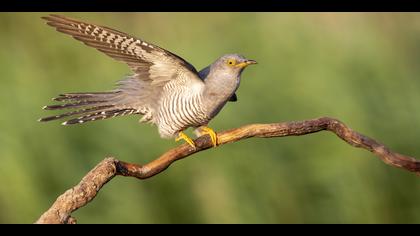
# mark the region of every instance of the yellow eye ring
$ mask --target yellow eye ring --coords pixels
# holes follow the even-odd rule
[[[226,60],[228,61],[226,62],[229,66],[233,66],[236,65],[236,61],[233,59],[228,59],[230,60]]]

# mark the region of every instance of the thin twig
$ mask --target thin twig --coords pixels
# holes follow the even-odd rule
[[[166,152],[158,158],[144,165],[128,163],[112,158],[106,158],[101,162],[82,179],[80,183],[57,198],[57,199],[50,209],[45,212],[35,223],[76,223],[75,219],[71,217],[71,213],[90,202],[96,195],[104,184],[109,181],[116,175],[135,177],[139,179],[143,179],[151,177],[163,171],[167,168],[174,162],[196,153],[213,147],[209,136],[205,135],[195,140],[196,145],[196,149],[191,148],[189,145],[185,144],[179,146]],[[253,137],[267,138],[304,135],[321,131],[327,130],[332,132],[352,146],[365,149],[373,153],[388,165],[396,167],[419,174],[420,174],[420,161],[408,156],[393,152],[382,144],[372,139],[352,130],[339,120],[327,117],[302,121],[267,124],[253,124],[230,130],[221,132],[217,134],[218,140],[218,145],[226,144]]]

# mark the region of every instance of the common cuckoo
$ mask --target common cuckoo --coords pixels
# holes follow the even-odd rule
[[[57,15],[41,17],[46,20],[48,25],[55,27],[57,31],[67,34],[89,46],[93,47],[111,57],[127,64],[134,74],[117,82],[117,88],[106,92],[82,92],[61,94],[52,100],[63,103],[56,105],[50,105],[42,108],[48,110],[75,109],[63,114],[43,118],[39,121],[50,121],[65,118],[69,118],[62,125],[78,124],[126,115],[142,115],[140,122],[146,122],[156,125],[162,138],[174,138],[178,141],[182,139],[195,148],[194,141],[182,131],[192,126],[198,135],[209,135],[214,146],[217,146],[217,137],[215,132],[207,126],[210,120],[215,117],[228,101],[237,101],[235,93],[239,86],[242,72],[247,65],[256,64],[255,60],[249,60],[238,54],[228,54],[221,57],[199,72],[189,63],[180,57],[160,47],[119,31],[110,28],[87,23]]]

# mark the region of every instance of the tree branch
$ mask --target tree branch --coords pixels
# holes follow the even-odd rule
[[[209,136],[205,135],[195,140],[197,148],[195,150],[186,144],[181,145],[168,151],[156,159],[144,165],[128,163],[112,158],[106,158],[101,162],[82,179],[80,183],[57,198],[55,202],[35,223],[76,223],[75,219],[71,217],[71,213],[76,210],[85,205],[93,199],[102,187],[116,175],[135,177],[139,179],[143,179],[151,177],[163,171],[167,168],[174,162],[196,153],[213,147]],[[352,130],[339,120],[327,117],[323,117],[316,119],[301,121],[266,124],[256,124],[246,125],[242,127],[221,132],[217,134],[218,140],[218,145],[226,144],[253,137],[267,138],[304,135],[325,130],[332,132],[352,146],[365,149],[371,152],[380,158],[386,164],[419,174],[420,174],[420,161],[408,156],[393,152],[382,144],[372,139]]]

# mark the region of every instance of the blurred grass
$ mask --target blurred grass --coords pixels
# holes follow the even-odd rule
[[[69,16],[128,32],[168,49],[189,61],[199,70],[223,54],[236,52],[258,61],[258,65],[244,72],[237,103],[229,103],[211,124],[218,131],[246,124],[308,119],[323,116],[336,117],[358,131],[379,140],[399,152],[419,157],[420,121],[420,14],[369,13],[164,13],[64,13]],[[385,165],[370,153],[351,147],[329,133],[319,133],[314,135],[276,139],[252,139],[206,151],[172,165],[168,170],[153,178],[143,181],[127,178],[117,178],[107,184],[94,201],[74,214],[81,223],[420,223],[420,181],[415,175]],[[30,223],[36,220],[62,192],[77,183],[86,172],[107,155],[114,155],[122,160],[140,163],[148,162],[176,144],[172,141],[160,139],[155,127],[137,124],[138,117],[126,117],[68,128],[55,123],[37,123],[37,118],[51,114],[40,109],[56,95],[63,92],[108,90],[129,71],[127,67],[46,26],[40,18],[43,13],[0,13],[0,44],[4,46],[0,53],[0,155],[1,159],[0,172],[0,223]]]

